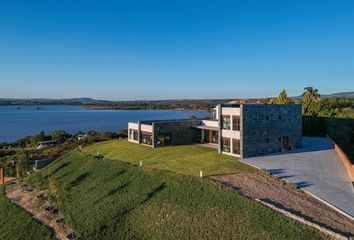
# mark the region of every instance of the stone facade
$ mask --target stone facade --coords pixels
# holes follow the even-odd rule
[[[241,157],[245,158],[262,155],[269,153],[281,152],[287,150],[295,149],[301,147],[302,125],[302,120],[301,105],[297,105],[293,104],[289,105],[275,105],[253,104],[245,104],[241,106],[241,113],[242,117],[241,126]]]

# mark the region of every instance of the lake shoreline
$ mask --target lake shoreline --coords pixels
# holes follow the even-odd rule
[[[37,134],[42,131],[46,133],[50,133],[56,130],[63,130],[71,134],[76,133],[80,131],[85,132],[93,130],[99,132],[116,132],[127,128],[128,122],[135,122],[145,120],[183,119],[192,116],[199,118],[204,118],[208,116],[208,112],[202,111],[194,111],[178,109],[174,109],[170,110],[166,109],[113,109],[93,108],[87,109],[86,106],[74,105],[12,105],[10,106],[0,106],[0,142],[12,142],[17,140],[26,136],[32,136]]]

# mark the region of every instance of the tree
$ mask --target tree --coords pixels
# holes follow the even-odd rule
[[[288,97],[286,92],[284,88],[279,94],[277,98],[266,98],[261,100],[260,103],[265,104],[293,104],[293,101]]]
[[[32,137],[30,137],[31,146],[32,145],[34,145],[39,142],[44,141],[50,140],[50,136],[46,135],[45,134],[42,130],[40,133]]]
[[[313,115],[314,113],[312,110],[314,104],[320,100],[320,94],[319,94],[317,89],[315,89],[312,87],[308,87],[304,88],[304,91],[302,95],[303,113],[305,115]]]
[[[60,143],[63,143],[64,142],[72,136],[66,132],[62,130],[57,130],[53,132],[51,136],[53,140],[55,140]]]
[[[17,155],[16,158],[16,168],[17,176],[21,178],[22,177],[26,176],[27,172],[28,160],[29,159],[28,154],[25,150],[20,150]]]
[[[273,98],[268,97],[268,98],[261,99],[259,102],[262,104],[270,104],[271,101],[273,101]]]
[[[293,102],[288,96],[286,91],[284,88],[279,94],[277,100],[276,98],[276,103],[279,104],[292,104]]]

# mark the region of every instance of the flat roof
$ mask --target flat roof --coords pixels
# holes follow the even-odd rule
[[[191,126],[194,128],[208,130],[213,130],[218,131],[219,130],[218,127],[214,127],[208,126],[201,125],[197,126]]]
[[[203,118],[196,118],[192,119],[174,119],[158,120],[143,120],[139,122],[142,124],[152,125],[153,122],[160,122],[158,123],[165,122],[180,122],[191,121],[204,120]]]

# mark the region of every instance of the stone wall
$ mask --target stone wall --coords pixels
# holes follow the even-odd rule
[[[283,147],[283,136],[289,136],[289,145],[290,149],[301,148],[302,124],[302,118],[301,105],[296,104],[290,105],[274,105],[252,104],[246,104],[242,106],[241,136],[242,140],[242,157],[244,158],[262,155],[270,153],[285,151]]]
[[[200,134],[200,130],[191,127],[193,126],[201,124],[201,120],[197,119],[187,119],[187,120],[165,121],[155,121],[153,124],[154,135],[153,133],[154,146],[157,146],[157,137],[158,133],[171,133],[171,145],[181,145],[192,144],[194,139],[196,139]]]

